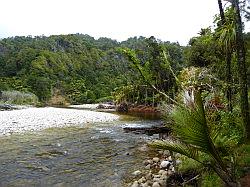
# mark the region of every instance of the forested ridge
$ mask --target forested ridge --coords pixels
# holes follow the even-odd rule
[[[220,45],[217,40],[220,30],[212,31],[209,27],[200,31],[199,36],[191,38],[188,46],[181,46],[177,43],[165,42],[158,40],[153,37],[148,38],[144,37],[134,37],[122,42],[106,38],[95,39],[89,35],[77,34],[64,35],[27,37],[19,36],[2,39],[0,42],[0,88],[2,91],[7,90],[14,90],[34,93],[43,102],[47,102],[53,97],[58,95],[62,97],[70,103],[91,103],[106,100],[111,100],[115,99],[119,102],[124,101],[128,102],[145,104],[156,103],[162,100],[161,95],[156,92],[149,86],[149,82],[172,97],[178,92],[176,81],[174,76],[179,74],[183,69],[192,66],[209,68],[212,73],[223,82],[226,78],[225,68],[225,62],[223,58],[223,52]],[[134,51],[140,62],[137,65],[132,63],[124,54],[121,49],[128,49]],[[249,56],[250,34],[245,34],[247,50],[247,63],[249,64]],[[232,79],[237,86],[236,64],[232,63]],[[165,52],[166,57],[163,57],[162,51]],[[142,72],[145,77],[140,76]]]
[[[118,49],[122,47],[127,47],[132,49],[136,49],[139,53],[148,48],[147,38],[143,37],[138,37],[130,38],[126,41],[120,42],[107,38],[100,38],[96,40],[91,36],[79,34],[51,36],[23,37],[19,36],[0,40],[0,75],[1,77],[0,90],[15,90],[34,93],[39,97],[40,101],[48,101],[53,95],[57,94],[64,96],[70,103],[92,103],[99,99],[111,96],[113,91],[119,87],[134,84],[139,81],[139,73],[131,67],[130,63]],[[165,46],[172,49],[171,54],[177,61],[182,61],[182,48],[178,43],[160,42]]]

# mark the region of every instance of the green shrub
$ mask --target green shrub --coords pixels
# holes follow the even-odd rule
[[[222,187],[224,186],[222,181],[219,177],[215,172],[210,171],[210,172],[203,173],[202,177],[201,186],[204,187]]]
[[[18,105],[25,104],[31,104],[33,105],[37,103],[38,102],[38,98],[35,94],[31,93],[22,92],[18,91],[3,91],[2,94],[1,98],[1,102],[5,103],[14,104],[20,104]]]
[[[106,96],[108,97],[103,97],[96,100],[95,102],[98,103],[102,103],[106,102],[113,101],[113,97],[111,96]]]

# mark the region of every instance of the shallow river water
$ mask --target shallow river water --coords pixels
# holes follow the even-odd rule
[[[143,168],[142,160],[150,156],[151,152],[145,152],[138,150],[146,141],[152,138],[142,134],[124,133],[122,126],[150,126],[160,124],[159,120],[149,120],[137,117],[122,117],[119,121],[104,123],[85,124],[78,127],[52,128],[36,132],[29,132],[21,134],[15,134],[8,136],[0,136],[0,186],[95,186],[125,186],[132,176],[132,172]]]

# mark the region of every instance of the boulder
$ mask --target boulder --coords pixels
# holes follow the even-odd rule
[[[168,168],[170,166],[171,162],[165,160],[161,162],[160,167],[161,168]]]

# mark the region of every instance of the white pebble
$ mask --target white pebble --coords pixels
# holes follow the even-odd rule
[[[169,161],[165,161],[165,160],[161,162],[160,167],[161,168],[167,168],[171,163]]]
[[[135,181],[132,185],[131,187],[139,187],[139,185],[138,181]]]
[[[159,162],[160,159],[157,157],[155,157],[151,160],[153,160],[153,162]]]
[[[132,174],[136,176],[141,175],[142,172],[138,170],[136,172],[135,170]]]
[[[152,186],[153,187],[160,187],[159,183],[158,182],[154,182]]]

